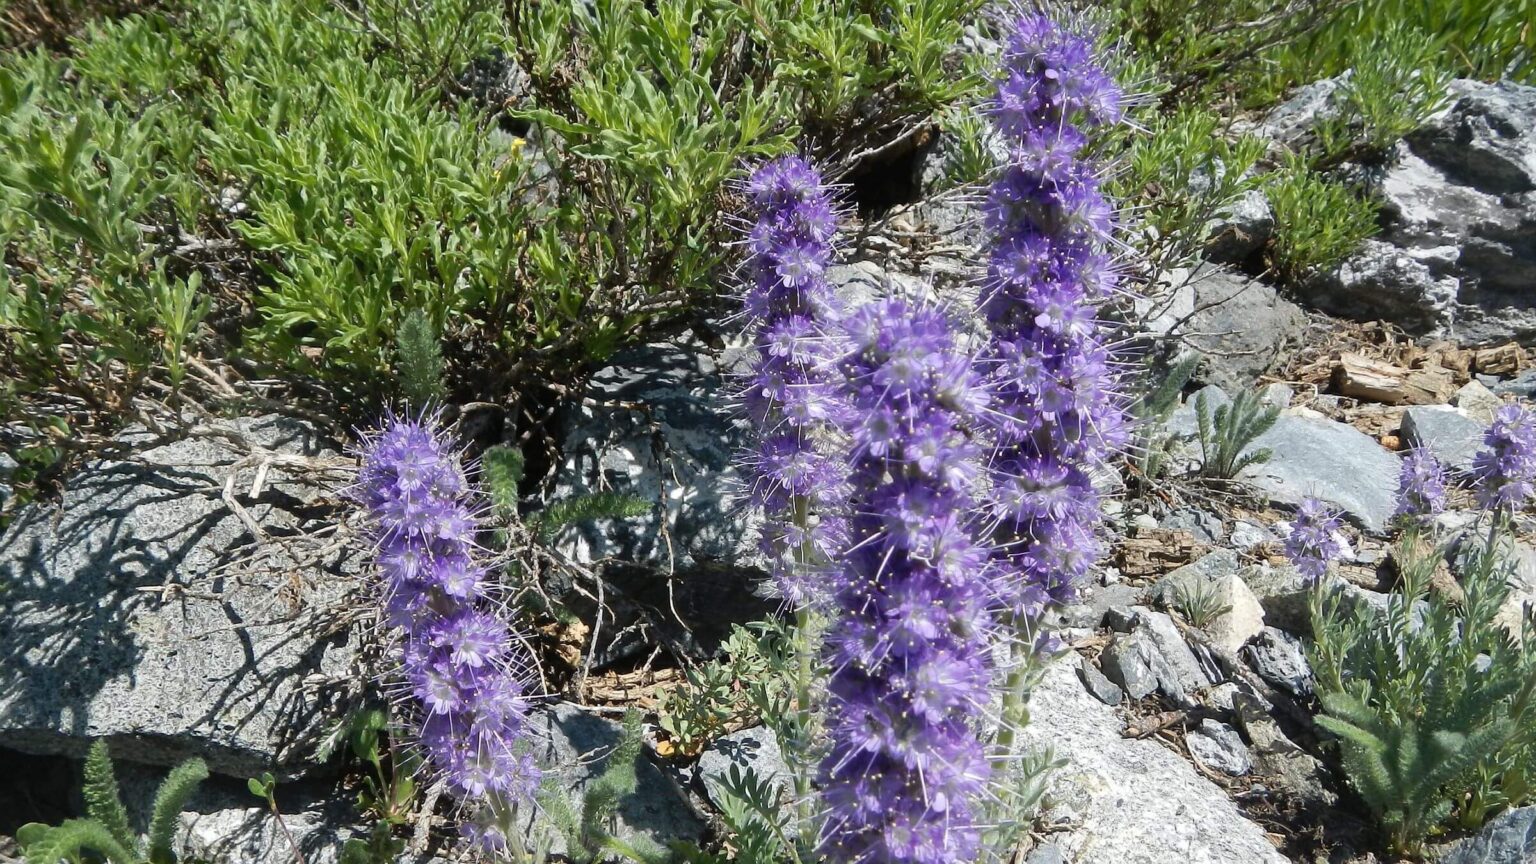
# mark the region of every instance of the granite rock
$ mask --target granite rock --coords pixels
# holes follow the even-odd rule
[[[355,688],[352,640],[344,624],[345,601],[361,567],[360,543],[329,549],[307,532],[335,527],[331,494],[350,475],[351,460],[338,458],[335,446],[299,421],[271,416],[201,428],[197,436],[162,442],[137,429],[118,437],[131,456],[90,462],[70,479],[59,503],[26,507],[0,538],[0,688],[0,745],[26,752],[82,756],[94,738],[107,738],[120,759],[164,765],[201,755],[213,770],[247,778],[267,770],[286,776],[307,770],[309,745]],[[251,451],[231,445],[230,434],[276,455],[259,488],[253,488],[254,463],[235,471],[235,462]],[[235,502],[267,538],[259,542],[222,497],[225,479],[236,473]],[[299,462],[333,471],[325,479]]]

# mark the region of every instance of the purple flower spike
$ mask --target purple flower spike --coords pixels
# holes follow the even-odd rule
[[[1493,422],[1484,435],[1484,449],[1474,457],[1472,471],[1479,505],[1488,510],[1514,511],[1527,504],[1536,493],[1536,418],[1523,405],[1503,405],[1495,414]]]
[[[748,237],[748,280],[745,307],[756,353],[744,395],[747,414],[761,434],[751,465],[752,502],[767,514],[760,545],[773,564],[775,587],[792,607],[811,605],[825,597],[825,564],[840,545],[844,525],[838,515],[845,490],[844,466],[829,446],[846,411],[832,365],[841,352],[837,326],[841,308],[826,278],[836,232],[835,209],[819,174],[802,158],[787,155],[762,165],[749,178],[745,187],[754,222]]]
[[[999,447],[992,460],[993,489],[989,497],[999,526],[994,541],[1011,577],[1003,588],[1005,604],[1018,619],[1035,618],[1045,604],[1069,602],[1101,550],[1095,534],[1102,516],[1091,476],[1127,443],[1126,421],[1109,350],[1099,331],[1097,307],[1114,287],[1115,275],[1106,251],[1113,224],[1113,209],[1102,193],[1097,167],[1080,156],[1091,128],[1122,119],[1122,93],[1096,59],[1092,37],[1067,31],[1045,16],[1030,13],[1016,19],[1007,37],[991,117],[1012,155],[1011,163],[994,184],[985,206],[986,221],[994,236],[981,310],[990,325],[990,346],[983,358],[995,404],[991,419]]]
[[[528,750],[527,706],[522,671],[514,660],[515,637],[503,613],[486,595],[489,572],[475,561],[476,516],[469,505],[469,487],[457,456],[430,422],[390,418],[364,449],[356,496],[367,509],[373,527],[386,623],[399,632],[403,657],[399,674],[416,708],[420,746],[431,766],[444,775],[456,796],[500,813],[513,803],[531,799],[541,775]],[[473,836],[489,841],[501,835],[494,831],[479,831]]]
[[[1402,524],[1423,526],[1432,523],[1435,516],[1443,512],[1446,506],[1447,478],[1445,469],[1433,455],[1423,449],[1414,449],[1404,457],[1400,472],[1399,485],[1399,503],[1394,515],[1395,520]]]
[[[829,808],[821,839],[824,852],[833,862],[913,862],[935,864],[972,860],[979,850],[972,810],[990,775],[988,757],[971,722],[989,709],[991,670],[988,633],[990,593],[986,549],[976,542],[974,488],[979,477],[978,450],[965,433],[973,412],[985,402],[984,391],[946,318],[936,309],[888,299],[859,310],[848,323],[852,346],[843,364],[853,413],[849,536],[826,649],[831,703],[827,712],[832,749],[823,764],[824,800]]]
[[[1331,512],[1319,501],[1311,497],[1301,500],[1284,546],[1284,552],[1298,572],[1312,583],[1318,582],[1325,575],[1330,564],[1343,556],[1343,547],[1335,535],[1340,527],[1339,517]]]

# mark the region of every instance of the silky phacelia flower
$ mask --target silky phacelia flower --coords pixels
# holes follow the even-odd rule
[[[457,456],[430,421],[392,418],[366,442],[355,496],[366,507],[374,533],[385,621],[398,632],[401,658],[398,680],[406,689],[418,729],[418,742],[430,765],[446,778],[449,788],[467,804],[499,812],[533,795],[540,773],[528,748],[527,705],[522,671],[515,659],[515,637],[502,608],[489,596],[490,572],[476,560],[476,516],[470,505],[471,491]],[[474,836],[492,838],[496,833],[481,831]]]
[[[936,864],[973,860],[979,843],[972,810],[990,775],[988,758],[973,722],[988,709],[992,669],[988,635],[990,592],[987,550],[977,542],[975,489],[980,478],[979,452],[966,433],[987,398],[972,369],[973,360],[940,310],[899,298],[870,304],[849,316],[850,351],[842,364],[852,409],[848,547],[843,554],[824,659],[830,669],[828,719],[831,751],[823,763],[824,800],[828,809],[821,846],[833,862],[918,862]]]
[[[1101,550],[1095,536],[1103,512],[1091,478],[1126,442],[1126,423],[1109,349],[1098,325],[1098,306],[1115,287],[1115,271],[1106,251],[1114,225],[1113,210],[1101,189],[1100,168],[1082,156],[1091,128],[1121,120],[1122,93],[1097,60],[1091,36],[1068,31],[1043,15],[1028,13],[1015,20],[1008,31],[991,119],[1010,151],[1010,162],[992,187],[983,212],[994,239],[980,307],[990,327],[990,345],[983,358],[994,403],[991,418],[998,447],[991,464],[994,488],[989,496],[999,525],[993,541],[1016,577],[1004,584],[1004,603],[1020,618],[1033,618],[1045,604],[1068,602]]]
[[[1447,477],[1445,469],[1433,455],[1423,449],[1414,449],[1405,456],[1400,469],[1399,486],[1399,502],[1394,515],[1394,520],[1403,525],[1425,525],[1433,521],[1434,517],[1444,511],[1446,505]]]
[[[760,433],[756,452],[748,459],[753,504],[766,513],[761,546],[773,565],[774,585],[790,605],[803,606],[825,596],[825,565],[841,541],[843,523],[839,517],[846,465],[831,452],[836,429],[845,411],[833,364],[840,352],[837,326],[841,308],[825,276],[831,261],[837,223],[831,198],[818,173],[802,158],[788,155],[766,163],[753,172],[745,185],[752,223],[747,239],[748,255],[745,312],[756,352],[743,394],[748,417]]]
[[[1325,575],[1330,564],[1343,556],[1343,547],[1336,535],[1340,527],[1339,518],[1316,499],[1308,497],[1301,500],[1284,545],[1284,552],[1298,572],[1309,581],[1317,582]]]
[[[1523,507],[1536,493],[1536,417],[1524,406],[1510,404],[1499,407],[1484,437],[1484,448],[1474,457],[1472,471],[1478,503],[1486,509],[1509,511]]]

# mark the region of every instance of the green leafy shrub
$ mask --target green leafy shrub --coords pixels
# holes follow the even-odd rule
[[[1529,23],[1536,18],[1536,4],[1528,0],[1365,0],[1352,4],[1341,4],[1325,24],[1272,52],[1269,90],[1276,92],[1307,81],[1339,74],[1348,68],[1360,68],[1360,46],[1376,43],[1385,34],[1406,24],[1418,30],[1421,45],[1408,56],[1422,56],[1442,74],[1487,79],[1506,77],[1525,82],[1536,80],[1536,30]]]
[[[953,47],[978,0],[660,0],[613,0],[584,4],[440,0],[403,4],[385,0],[234,0],[94,21],[72,38],[69,61],[33,51],[0,56],[0,221],[8,262],[0,286],[0,362],[12,374],[3,408],[19,417],[21,404],[62,391],[96,417],[120,410],[150,378],[180,383],[185,357],[240,354],[282,375],[329,378],[339,396],[393,397],[400,330],[415,309],[433,326],[458,397],[492,399],[555,374],[565,379],[714,295],[726,262],[731,180],[744,161],[784,151],[802,129],[808,146],[847,171],[906,143],[950,102],[972,92],[978,78],[961,66]],[[467,82],[466,69],[499,63],[511,56],[528,72],[527,86],[490,97]],[[472,375],[454,368],[474,356]]]
[[[1280,414],[1279,407],[1265,405],[1254,391],[1243,390],[1228,403],[1211,408],[1207,396],[1203,392],[1196,397],[1197,432],[1201,450],[1200,476],[1218,480],[1231,480],[1246,467],[1266,462],[1272,455],[1267,448],[1250,449],[1253,442],[1274,426]]]
[[[1351,783],[1382,824],[1393,852],[1416,855],[1427,838],[1454,821],[1464,828],[1477,828],[1492,811],[1530,801],[1536,773],[1536,659],[1527,648],[1536,631],[1528,615],[1517,621],[1504,620],[1501,612],[1509,596],[1507,557],[1498,554],[1495,536],[1464,557],[1461,601],[1429,589],[1431,577],[1444,552],[1410,532],[1398,543],[1396,553],[1403,584],[1391,594],[1386,612],[1374,612],[1365,604],[1348,604],[1337,591],[1319,588],[1312,600],[1314,643],[1309,651],[1324,712],[1317,723],[1339,737],[1343,768]]]
[[[1131,137],[1123,161],[1124,169],[1114,177],[1111,192],[1126,207],[1136,214],[1134,243],[1159,271],[1191,265],[1208,238],[1208,222],[1244,194],[1259,187],[1262,179],[1253,171],[1264,151],[1263,142],[1252,136],[1228,136],[1221,117],[1213,111],[1185,105],[1169,114],[1149,116],[1145,133]]]
[[[1338,264],[1378,230],[1376,207],[1347,186],[1312,172],[1296,157],[1292,157],[1281,169],[1272,174],[1266,189],[1274,215],[1275,229],[1269,253],[1272,269],[1283,278],[1292,281],[1303,280]]]
[[[32,823],[18,828],[17,839],[28,864],[57,864],[61,859],[75,861],[88,851],[116,864],[175,864],[174,835],[179,814],[197,787],[209,774],[201,758],[188,760],[170,771],[156,793],[147,836],[141,838],[131,828],[126,809],[122,802],[105,741],[98,740],[92,745],[85,763],[84,795],[89,818],[67,820],[56,827]]]
[[[1418,128],[1440,107],[1444,99],[1445,77],[1434,65],[1433,42],[1418,28],[1396,21],[1358,52],[1357,59],[1338,92],[1338,113],[1321,121],[1315,132],[1312,160],[1313,168],[1327,168],[1349,159],[1377,159],[1399,140]]]

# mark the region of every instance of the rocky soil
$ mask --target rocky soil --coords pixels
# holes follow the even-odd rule
[[[1384,534],[1394,503],[1400,449],[1418,445],[1465,469],[1495,406],[1536,394],[1536,191],[1536,88],[1457,81],[1448,108],[1405,141],[1375,181],[1388,206],[1381,236],[1293,297],[1234,265],[1264,242],[1267,205],[1260,196],[1225,216],[1203,266],[1158,277],[1134,319],[1142,342],[1204,357],[1200,376],[1170,421],[1176,465],[1193,465],[1196,392],[1215,405],[1253,387],[1283,413],[1256,443],[1272,456],[1222,486],[1175,480],[1114,504],[1114,549],[1081,605],[1060,610],[1060,633],[1068,646],[1036,691],[1028,735],[1067,761],[1053,779],[1029,862],[1128,864],[1371,861],[1369,827],[1309,722],[1311,675],[1300,641],[1307,631],[1303,582],[1278,553],[1290,505],[1314,495],[1346,514],[1347,560],[1334,576],[1356,604],[1385,606]],[[309,864],[333,861],[341,839],[363,831],[351,779],[315,748],[360,697],[375,643],[361,603],[363,568],[339,499],[352,461],[300,420],[271,416],[201,425],[169,437],[134,428],[72,479],[61,501],[22,509],[0,539],[0,836],[26,821],[56,819],[78,805],[78,760],[92,739],[109,739],[129,781],[196,754],[217,773],[182,819],[187,846],[237,862],[281,861],[287,850],[243,779],[270,770]],[[620,353],[565,410],[560,453],[543,494],[551,501],[601,489],[636,494],[653,505],[643,517],[576,524],[555,539],[567,559],[604,574],[618,590],[589,656],[593,676],[631,674],[661,645],[698,656],[713,650],[730,626],[771,612],[731,461],[746,432],[725,399],[735,361],[729,324],[702,323],[685,335]],[[952,293],[975,264],[974,205],[935,199],[895,211],[869,230],[837,277],[850,297],[920,281]],[[713,825],[710,802],[730,764],[753,763],[764,777],[785,776],[777,742],[760,728],[720,738],[694,764],[650,754],[618,817],[621,836],[701,838]],[[539,710],[545,758],[561,786],[577,796],[617,740],[616,699],[584,706],[552,699]],[[1435,850],[1442,864],[1536,861],[1536,808],[1523,808]],[[1255,125],[1261,133],[1285,141],[1327,110],[1329,82],[1320,82]],[[1176,597],[1196,587],[1213,592],[1226,610],[1196,629],[1178,615]],[[1521,539],[1511,549],[1519,579],[1513,604],[1536,604],[1536,547]],[[1386,383],[1365,388],[1346,366],[1345,354],[1374,363]],[[657,691],[643,679],[635,703],[654,708]]]

